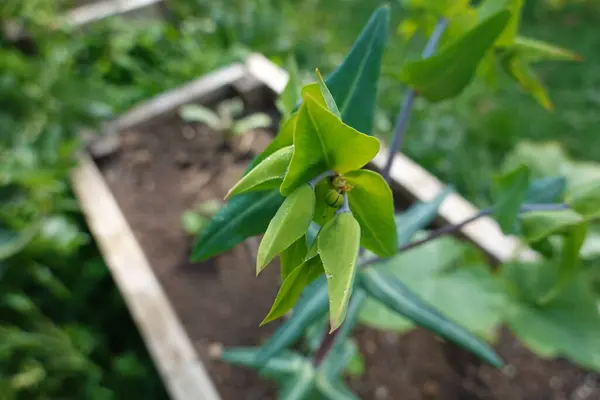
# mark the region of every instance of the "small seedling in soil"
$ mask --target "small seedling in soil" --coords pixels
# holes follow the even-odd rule
[[[210,200],[205,202],[200,203],[193,208],[185,211],[184,212],[181,217],[181,222],[183,230],[189,235],[192,236],[198,235],[210,221],[218,212],[221,208],[223,204],[220,200]]]
[[[232,151],[237,158],[244,158],[248,156],[254,139],[254,130],[261,128],[267,128],[272,125],[272,120],[266,113],[255,113],[242,117],[244,110],[244,105],[242,100],[238,98],[225,100],[218,104],[215,111],[198,104],[191,104],[183,106],[180,110],[179,114],[184,121],[202,123],[222,134],[224,149]]]

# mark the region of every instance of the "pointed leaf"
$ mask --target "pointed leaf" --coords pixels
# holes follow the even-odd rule
[[[351,49],[339,67],[326,78],[325,82],[338,106],[344,122],[358,131],[371,135],[375,110],[378,82],[384,50],[388,34],[390,8],[385,6],[376,9],[365,26]]]
[[[328,170],[332,170],[338,173],[343,173],[361,168],[374,158],[379,150],[379,140],[361,133],[345,124],[308,94],[303,92],[304,103],[298,112],[298,118],[294,135],[294,151],[288,171],[281,186],[282,195],[287,195],[299,185],[314,178],[319,174]]]
[[[293,153],[293,146],[288,146],[278,150],[266,158],[259,164],[242,177],[229,191],[225,197],[226,199],[239,194],[251,191],[256,191],[274,189],[278,188],[282,182]]]
[[[550,204],[560,202],[566,189],[566,178],[563,176],[556,176],[554,177],[547,177],[536,179],[531,181],[524,202],[531,204]]]
[[[280,260],[281,278],[284,279],[297,267],[304,262],[308,251],[308,247],[307,240],[306,236],[303,236],[295,242],[280,254]]]
[[[383,177],[377,173],[369,170],[357,170],[344,175],[348,182],[353,188],[348,194],[349,206],[354,216],[361,226],[361,245],[367,249],[381,257],[388,257],[394,255],[397,251],[397,235],[394,217],[394,205],[392,191]]]
[[[324,400],[360,400],[345,384],[342,380],[337,380],[333,381],[321,376],[318,376],[316,382],[316,387],[318,392]]]
[[[269,377],[292,376],[299,373],[303,368],[306,361],[303,356],[295,352],[287,351],[270,358],[267,362],[263,363],[257,362],[257,356],[262,349],[254,347],[239,347],[235,348],[225,349],[220,356],[220,359],[231,364],[259,370],[261,375]]]
[[[448,194],[454,190],[450,187],[446,187],[443,191],[438,194],[435,198],[428,202],[422,202],[411,205],[404,213],[395,216],[395,221],[398,238],[398,247],[409,243],[417,232],[425,228],[434,221],[438,214],[438,210]]]
[[[246,170],[246,174],[273,153],[282,148],[290,146],[293,144],[293,135],[296,128],[297,114],[294,114],[282,122],[280,129],[277,135],[274,139],[260,155],[254,158]]]
[[[213,111],[203,106],[196,104],[190,104],[182,107],[179,112],[180,117],[184,120],[188,122],[198,122],[203,123],[207,125],[211,128],[216,130],[220,130],[222,128],[221,124],[221,120],[217,114]]]
[[[280,111],[285,115],[291,115],[300,101],[301,99],[301,93],[302,83],[299,76],[297,63],[294,56],[290,55],[287,60],[286,67],[289,78],[287,83],[283,91],[280,95],[277,104]]]
[[[193,261],[202,261],[228,250],[238,244],[243,242],[246,238],[263,233],[271,220],[285,199],[280,194],[278,190],[273,191],[246,193],[231,199],[213,218],[196,240],[191,257]]]
[[[583,59],[579,55],[571,51],[549,43],[535,39],[522,36],[516,36],[510,49],[520,54],[530,62],[535,62],[547,60],[581,61]]]
[[[508,234],[513,233],[515,224],[520,212],[520,208],[526,197],[529,186],[529,171],[526,166],[522,165],[513,170],[495,179],[497,193],[494,208],[494,216],[501,228],[503,232]]]
[[[510,18],[510,13],[506,11],[501,11],[482,22],[464,35],[439,51],[434,55],[425,59],[408,63],[400,71],[399,79],[431,101],[437,101],[456,96],[469,84],[475,74],[478,65],[486,53],[505,28]]]
[[[487,362],[498,367],[502,365],[502,361],[491,348],[465,329],[459,326],[425,303],[392,275],[380,272],[373,268],[368,268],[360,272],[360,283],[369,295],[377,299],[393,310],[409,319],[415,323],[428,329],[445,339],[453,342],[471,352]]]
[[[345,212],[337,215],[323,227],[318,237],[318,247],[325,271],[328,284],[328,291],[330,302],[330,319],[331,331],[337,329],[344,320],[349,300],[352,292],[352,288],[357,267],[356,263],[360,242],[361,231],[360,226],[351,213]]]
[[[303,335],[306,329],[320,318],[324,316],[328,307],[327,283],[325,277],[321,277],[310,284],[303,292],[290,319],[280,326],[262,347],[257,357],[257,363],[263,363],[293,344]]]
[[[323,266],[320,257],[313,257],[298,266],[286,276],[278,292],[273,305],[269,313],[261,323],[261,326],[282,316],[293,308],[305,287],[323,273]]]
[[[524,58],[517,54],[512,54],[503,58],[501,64],[508,75],[512,77],[520,86],[523,90],[531,95],[541,106],[550,111],[553,110],[553,105],[545,88],[537,75],[530,67],[528,63]]]
[[[309,184],[304,184],[291,193],[284,201],[269,224],[259,246],[257,254],[257,274],[261,272],[273,259],[276,256],[286,249],[305,234],[312,220],[315,206],[315,196],[312,188]]]
[[[326,108],[337,117],[341,119],[340,111],[339,111],[336,103],[331,94],[320,73],[319,69],[316,69],[317,80],[321,93],[326,105]]]

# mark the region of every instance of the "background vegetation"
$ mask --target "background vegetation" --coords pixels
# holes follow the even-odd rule
[[[126,22],[116,17],[83,30],[61,29],[49,33],[48,25],[58,23],[57,15],[72,4],[40,0],[8,0],[0,11],[0,280],[0,393],[10,393],[17,398],[80,398],[103,399],[128,398],[128,393],[148,393],[144,398],[165,397],[158,378],[122,302],[90,237],[69,188],[68,175],[81,145],[80,128],[97,128],[102,121],[138,102],[244,56],[250,51],[260,51],[281,65],[292,52],[307,76],[316,65],[325,73],[338,64],[378,1],[342,0],[234,0],[219,2],[208,0],[170,0],[169,20]],[[408,132],[404,151],[440,178],[455,184],[458,191],[482,207],[490,204],[490,176],[501,169],[506,157],[522,140],[534,141],[534,151],[541,141],[558,141],[570,158],[600,162],[600,113],[599,35],[600,11],[597,1],[528,1],[523,14],[522,33],[572,49],[585,59],[580,63],[544,63],[539,70],[554,104],[555,112],[548,112],[513,85],[505,85],[501,78],[493,91],[476,81],[458,100],[431,105],[419,102]],[[404,89],[391,75],[403,61],[417,55],[425,38],[418,33],[408,41],[392,30],[383,70],[390,72],[381,82],[377,128],[384,138],[390,132]],[[393,1],[394,26],[399,26],[403,15],[403,3],[416,0]]]

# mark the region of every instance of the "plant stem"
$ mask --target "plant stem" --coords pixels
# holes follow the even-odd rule
[[[398,248],[398,253],[400,253],[419,246],[431,241],[437,238],[457,232],[465,226],[485,216],[491,215],[493,212],[493,208],[488,208],[483,210],[471,217],[457,224],[449,224],[431,232],[430,234],[423,238],[403,245]],[[557,211],[567,209],[569,208],[567,204],[525,204],[521,206],[520,213],[523,213],[539,211]],[[382,261],[383,259],[377,257],[373,257],[365,260],[361,263],[362,266]]]
[[[399,149],[403,140],[404,133],[406,130],[412,111],[417,94],[413,89],[409,89],[400,110],[397,120],[393,138],[389,150],[389,154],[384,168],[382,172],[385,179],[389,181],[389,176],[392,164],[396,153]],[[426,58],[432,55],[435,50],[444,31],[449,21],[445,18],[441,18],[438,22],[422,53],[422,57]]]

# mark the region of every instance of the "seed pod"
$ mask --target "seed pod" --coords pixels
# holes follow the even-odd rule
[[[338,208],[343,204],[343,195],[336,190],[332,189],[327,192],[327,193],[325,197],[325,203],[331,207]]]

